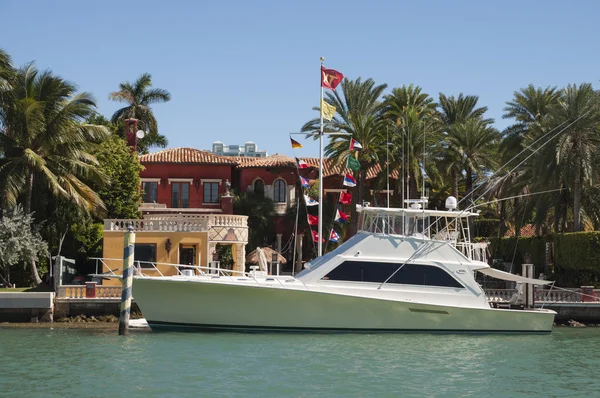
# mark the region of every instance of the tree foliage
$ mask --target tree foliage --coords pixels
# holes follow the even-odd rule
[[[142,153],[147,153],[149,148],[153,146],[157,146],[162,148],[166,147],[168,143],[167,138],[163,135],[159,134],[157,121],[152,110],[151,105],[157,103],[168,102],[171,98],[170,93],[166,90],[158,88],[152,88],[152,81],[150,73],[144,73],[135,82],[122,82],[119,86],[119,90],[111,93],[109,97],[115,101],[125,103],[126,106],[117,110],[112,116],[111,121],[116,124],[122,122],[127,119],[134,118],[140,120],[140,127],[146,131],[146,136],[138,141],[138,150]]]
[[[2,278],[5,284],[10,284],[10,268],[19,263],[25,264],[25,260],[32,262],[36,262],[42,257],[47,255],[48,249],[47,243],[42,238],[40,232],[40,226],[34,223],[33,215],[24,212],[22,206],[18,205],[8,209],[0,219],[0,269],[3,273]]]

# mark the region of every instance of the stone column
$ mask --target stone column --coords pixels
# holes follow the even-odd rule
[[[523,288],[524,302],[526,308],[534,308],[534,284],[525,283]],[[533,274],[534,272],[533,268],[533,264],[522,264],[522,276],[529,278],[533,278]]]
[[[244,272],[245,270],[245,244],[241,243],[236,243],[238,244],[234,244],[234,246],[232,249],[232,254],[234,254],[234,269],[237,271]]]

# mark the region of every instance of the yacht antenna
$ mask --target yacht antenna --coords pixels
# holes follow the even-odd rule
[[[387,208],[391,207],[390,206],[390,198],[389,179],[389,144],[390,146],[389,137],[389,126],[386,126],[386,172],[387,192]]]

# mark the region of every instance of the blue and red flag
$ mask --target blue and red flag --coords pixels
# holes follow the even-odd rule
[[[308,188],[310,184],[310,180],[305,178],[301,176],[300,175],[301,182],[301,186],[305,188]]]
[[[351,187],[355,187],[357,185],[356,181],[352,175],[351,174],[347,174],[344,179],[343,184],[345,186]]]
[[[338,242],[340,237],[338,233],[334,230],[332,228],[331,233],[329,239],[330,241],[334,242]]]
[[[344,223],[348,222],[348,216],[343,212],[338,209],[336,212],[335,221],[337,222]]]

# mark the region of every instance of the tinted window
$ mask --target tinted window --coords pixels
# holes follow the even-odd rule
[[[143,268],[152,268],[153,266],[148,262],[155,263],[156,261],[156,244],[144,244],[136,243],[134,246],[134,260],[137,266],[137,261],[140,261],[140,266]]]
[[[204,194],[203,203],[217,203],[219,202],[218,193],[219,187],[219,183],[213,182],[208,182],[204,183]]]
[[[330,280],[360,281],[365,282],[373,282],[382,283],[402,264],[394,263],[384,263],[360,261],[345,261],[327,275]],[[459,288],[464,288],[461,284],[443,269],[434,266],[413,264],[405,264],[387,283],[416,285],[437,286]]]
[[[279,203],[285,203],[286,201],[286,183],[282,180],[276,180],[274,184],[274,202]]]

